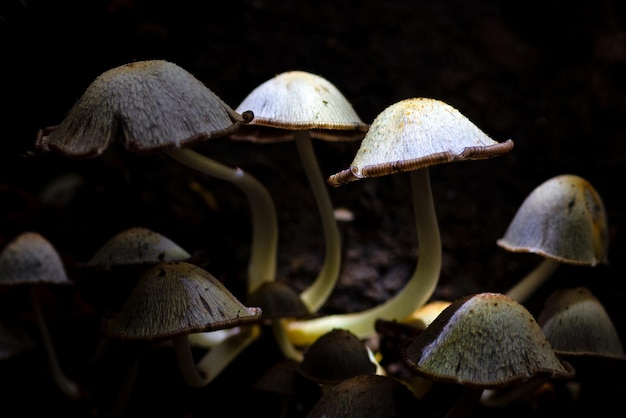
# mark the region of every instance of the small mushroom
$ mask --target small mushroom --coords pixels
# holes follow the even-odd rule
[[[322,334],[335,327],[348,329],[361,338],[375,335],[375,323],[376,319],[403,320],[429,300],[438,282],[441,266],[441,242],[430,184],[429,166],[456,161],[491,158],[507,153],[514,147],[511,140],[501,143],[495,142],[456,109],[440,100],[424,98],[411,98],[396,103],[388,107],[376,117],[364,138],[350,167],[329,177],[328,182],[335,187],[361,179],[405,172],[410,173],[419,251],[419,259],[413,274],[403,289],[388,301],[365,311],[331,315],[304,321],[294,321],[289,324],[289,335],[299,344],[308,345]]]
[[[169,262],[157,264],[145,273],[134,288],[125,305],[116,316],[104,322],[103,333],[107,338],[124,341],[137,341],[152,342],[173,339],[181,372],[188,383],[193,386],[205,386],[215,375],[202,376],[193,363],[187,338],[188,334],[225,329],[258,321],[261,314],[261,308],[245,306],[220,282],[204,269],[186,262]]]
[[[460,298],[447,307],[427,328],[408,344],[400,347],[402,361],[408,369],[417,375],[439,382],[458,384],[467,388],[454,410],[454,415],[476,405],[484,389],[501,388],[524,383],[534,379],[571,379],[574,375],[574,369],[568,364],[558,359],[535,319],[525,307],[504,294],[486,292]]]
[[[311,313],[300,297],[298,293],[286,283],[282,281],[266,281],[259,286],[246,298],[246,303],[251,306],[259,306],[263,312],[262,323],[268,323],[271,327],[274,338],[284,357],[291,360],[298,362],[302,361],[302,353],[292,342],[287,336],[285,328],[285,321],[297,318],[297,319],[312,317]]]
[[[345,329],[334,329],[320,337],[307,349],[301,362],[296,365],[296,371],[306,378],[326,387],[334,385],[350,377],[365,374],[377,374],[377,365],[373,362],[366,346],[357,336]]]
[[[555,290],[546,300],[544,307],[538,317],[538,322],[556,354],[571,363],[579,371],[579,366],[586,363],[607,364],[623,363],[622,368],[626,365],[626,356],[618,333],[611,319],[603,305],[587,287],[576,287]]]
[[[26,231],[17,236],[7,244],[0,254],[0,286],[28,286],[32,307],[47,355],[49,367],[54,381],[67,397],[74,399],[79,397],[79,389],[76,383],[65,375],[60,366],[52,338],[46,322],[39,295],[40,287],[71,285],[61,258],[54,246],[43,236],[39,233],[31,231]]]
[[[311,137],[329,141],[342,141],[362,139],[367,129],[348,101],[334,85],[321,76],[304,71],[288,71],[277,75],[258,86],[246,97],[236,109],[239,113],[249,109],[255,116],[251,122],[231,135],[232,139],[247,140],[260,143],[277,142],[295,140],[302,164],[312,190],[322,222],[326,248],[324,263],[316,279],[301,294],[302,299],[311,312],[317,312],[326,301],[333,289],[339,276],[341,260],[341,246],[339,230],[333,212],[333,206],[312,145]],[[253,291],[259,283],[249,283],[249,290]]]
[[[118,233],[109,239],[84,265],[86,267],[94,267],[108,269],[114,266],[131,265],[150,265],[162,262],[188,260],[191,256],[187,251],[167,237],[153,230],[143,227],[132,227]]]
[[[340,382],[324,392],[318,401],[307,414],[306,418],[338,417],[353,418],[373,417],[380,418],[396,418],[420,416],[421,403],[411,392],[408,388],[394,378],[375,374],[363,374],[350,377]]]
[[[496,244],[507,251],[523,253],[533,253],[541,256],[545,259],[506,293],[511,297],[523,303],[550,277],[554,274],[561,264],[584,266],[594,266],[608,263],[608,220],[604,204],[600,195],[590,182],[579,176],[571,174],[565,174],[550,178],[538,186],[525,198],[503,236]]]
[[[56,151],[67,157],[76,158],[96,157],[106,151],[112,143],[121,143],[131,152],[145,154],[163,151],[179,162],[200,172],[231,183],[240,188],[249,200],[252,213],[253,238],[249,274],[253,281],[273,279],[275,275],[275,260],[271,252],[277,241],[277,229],[274,202],[265,187],[254,177],[240,168],[231,167],[192,150],[191,146],[203,141],[231,134],[253,118],[253,112],[236,113],[199,80],[178,65],[164,60],[149,60],[130,63],[105,71],[92,82],[65,118],[59,125],[39,130],[35,145],[41,151]]]

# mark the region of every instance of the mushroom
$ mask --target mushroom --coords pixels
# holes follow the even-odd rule
[[[132,227],[118,233],[109,239],[84,265],[86,267],[94,267],[98,268],[109,269],[114,266],[133,265],[150,265],[162,262],[188,260],[191,256],[187,251],[167,237],[153,230],[143,227]]]
[[[363,140],[350,168],[333,175],[327,180],[331,185],[338,186],[364,178],[383,176],[403,172],[410,172],[414,209],[419,247],[419,259],[413,274],[405,286],[392,299],[365,311],[330,315],[305,321],[294,321],[289,324],[289,335],[298,344],[306,345],[322,334],[335,327],[348,329],[362,339],[375,334],[375,320],[380,319],[404,319],[429,300],[438,282],[441,266],[441,246],[439,230],[430,185],[429,166],[456,161],[490,158],[507,153],[514,147],[511,139],[503,143],[495,142],[452,106],[438,100],[426,98],[411,98],[396,103],[388,107],[376,117]]]
[[[47,239],[39,233],[27,230],[11,240],[0,253],[0,286],[19,286],[28,287],[31,303],[46,352],[50,371],[55,383],[68,398],[75,399],[79,397],[79,389],[76,383],[65,375],[60,366],[52,338],[45,319],[39,295],[40,287],[71,285],[59,253]]]
[[[533,190],[524,200],[507,229],[503,237],[497,240],[497,245],[508,251],[523,253],[534,253],[545,258],[535,268],[505,293],[523,304],[562,264],[585,266],[594,266],[608,263],[608,220],[602,198],[589,181],[577,175],[563,174],[548,179]]]
[[[57,126],[39,130],[35,146],[42,151],[54,150],[65,156],[75,158],[88,158],[100,155],[113,143],[121,143],[131,152],[146,154],[162,151],[188,167],[235,185],[243,191],[250,202],[253,232],[251,257],[249,267],[250,280],[257,282],[275,278],[275,262],[273,250],[277,241],[277,229],[274,202],[265,187],[254,177],[240,168],[231,167],[192,150],[190,146],[209,139],[226,136],[234,132],[253,118],[253,112],[236,113],[199,80],[178,65],[164,60],[149,60],[130,63],[105,71],[91,83],[63,121]]]
[[[195,387],[203,387],[215,378],[215,373],[208,366],[199,371],[192,358],[188,339],[188,334],[219,330],[257,322],[261,314],[261,308],[245,306],[220,282],[206,270],[187,262],[168,262],[155,265],[142,276],[131,293],[126,303],[117,315],[105,321],[102,332],[107,338],[124,341],[138,341],[151,342],[169,340],[173,341],[180,370],[188,384]]]
[[[534,317],[524,306],[504,294],[486,292],[463,297],[453,302],[421,333],[409,343],[400,347],[400,353],[403,363],[414,374],[436,381],[456,384],[466,387],[465,392],[447,416],[465,413],[477,403],[483,390],[507,387],[539,379],[571,379],[574,375],[574,370],[569,364],[558,359]]]
[[[626,371],[626,356],[618,333],[607,311],[599,299],[587,287],[579,286],[554,290],[545,301],[544,307],[537,320],[557,356],[573,365],[576,370],[576,375],[572,381],[567,383],[567,387],[575,398],[580,409],[589,413],[597,407],[598,402],[617,405],[620,400],[616,399],[616,384]]]
[[[307,414],[305,418],[340,417],[350,418],[348,417],[360,418],[365,417],[388,418],[415,417],[421,409],[421,402],[411,392],[408,388],[394,378],[375,374],[362,374],[350,377],[338,383],[325,392]]]
[[[287,336],[285,328],[285,321],[290,319],[311,317],[312,315],[301,299],[299,294],[283,281],[266,281],[259,286],[246,298],[246,303],[251,306],[257,306],[261,308],[263,315],[261,322],[270,324],[274,338],[284,357],[284,358],[299,362],[303,359],[302,353],[292,342]]]
[[[344,380],[351,377],[364,374],[377,374],[377,364],[373,362],[367,347],[356,335],[345,329],[333,329],[320,337],[307,349],[301,362],[296,365],[296,371],[308,379],[316,382],[326,388],[335,385]]]
[[[626,356],[618,333],[611,319],[603,305],[587,287],[575,287],[555,290],[546,300],[543,309],[540,313],[537,320],[556,354],[571,363],[579,371],[585,363],[600,364],[604,363],[611,364],[621,363],[626,365]],[[584,370],[590,370],[588,365]]]
[[[258,86],[246,97],[236,109],[239,113],[249,109],[255,116],[251,122],[231,135],[231,139],[248,140],[259,143],[265,143],[295,140],[299,156],[313,193],[321,219],[326,245],[324,263],[317,277],[301,294],[301,298],[311,312],[317,312],[326,301],[333,289],[339,276],[341,260],[341,246],[339,230],[334,216],[332,203],[313,148],[311,137],[329,141],[362,140],[367,128],[348,101],[334,85],[321,76],[304,71],[288,71],[277,75]],[[249,290],[253,292],[259,283],[249,283]]]

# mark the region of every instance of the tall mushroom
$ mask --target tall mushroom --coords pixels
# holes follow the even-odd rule
[[[259,143],[279,142],[291,140],[295,140],[300,159],[312,190],[322,222],[326,248],[323,265],[317,277],[301,294],[301,298],[311,312],[317,312],[326,301],[333,289],[339,276],[341,260],[341,246],[339,230],[334,216],[332,203],[313,148],[311,137],[329,141],[359,140],[363,138],[368,127],[358,116],[349,102],[335,86],[323,77],[304,71],[288,71],[277,75],[256,87],[240,104],[236,109],[239,113],[249,109],[255,116],[251,122],[230,136],[234,139],[244,139]],[[259,283],[249,283],[249,291],[253,292]]]
[[[441,101],[427,98],[410,98],[396,103],[388,107],[376,117],[369,129],[350,167],[329,177],[328,182],[335,187],[360,179],[387,175],[403,172],[410,172],[414,210],[419,248],[419,259],[413,274],[408,283],[391,299],[370,309],[359,312],[330,315],[305,321],[295,321],[289,324],[289,334],[297,344],[308,345],[318,337],[333,328],[342,328],[350,330],[360,338],[366,338],[375,334],[375,320],[380,319],[404,319],[429,300],[438,282],[441,265],[441,246],[439,230],[430,185],[429,166],[456,161],[490,158],[507,153],[514,147],[512,139],[502,143],[495,142],[455,108]]]
[[[52,244],[43,236],[39,232],[27,231],[20,234],[7,244],[0,254],[0,286],[27,286],[30,294],[31,303],[46,352],[49,366],[54,381],[66,396],[73,399],[79,397],[79,389],[76,383],[65,375],[60,366],[52,338],[46,322],[39,295],[40,287],[72,284],[68,277],[64,266],[59,254]]]
[[[40,130],[35,144],[38,149],[45,151],[53,150],[71,158],[88,158],[100,155],[113,143],[121,143],[131,152],[146,154],[163,151],[176,160],[198,171],[234,184],[244,192],[250,202],[253,232],[251,257],[248,268],[250,279],[259,282],[275,276],[275,262],[273,250],[277,241],[276,215],[273,200],[264,186],[254,177],[240,168],[231,167],[192,150],[191,146],[203,141],[232,134],[253,118],[253,113],[248,111],[239,114],[233,110],[199,80],[178,65],[164,60],[150,60],[130,63],[105,71],[92,82],[65,118],[59,125]]]
[[[538,254],[544,258],[536,267],[507,291],[507,295],[523,303],[552,275],[562,263],[581,266],[594,266],[607,263],[609,241],[608,234],[608,220],[604,204],[600,195],[587,179],[571,174],[564,174],[550,178],[538,186],[525,198],[503,236],[496,244],[507,251]]]

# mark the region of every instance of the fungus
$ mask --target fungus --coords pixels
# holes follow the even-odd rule
[[[187,251],[167,237],[157,232],[147,228],[141,227],[132,227],[118,233],[109,239],[84,265],[86,267],[96,267],[105,269],[109,269],[114,266],[133,265],[150,265],[162,262],[188,260],[191,256]]]
[[[506,293],[511,297],[523,303],[563,264],[586,266],[594,266],[608,263],[608,220],[604,205],[600,195],[590,182],[580,176],[568,174],[553,177],[545,181],[533,190],[525,199],[509,225],[503,237],[497,240],[497,245],[508,251],[523,253],[534,253],[545,258],[538,265]]]
[[[333,329],[320,337],[307,349],[301,362],[296,365],[296,371],[306,378],[326,387],[334,385],[350,377],[365,374],[376,374],[377,365],[372,361],[366,346],[356,335],[345,329]]]
[[[414,417],[420,409],[420,401],[412,394],[408,388],[394,378],[373,374],[363,374],[348,378],[338,383],[325,392],[307,414],[306,418],[338,417],[355,418],[373,417],[380,418],[389,418]]]
[[[463,297],[453,302],[421,333],[409,343],[400,347],[402,361],[412,373],[434,381],[457,384],[466,387],[464,393],[448,416],[464,413],[478,402],[483,390],[507,387],[537,379],[571,379],[574,375],[574,370],[569,364],[558,359],[535,319],[525,307],[504,294],[486,292]]]
[[[68,398],[75,399],[79,397],[79,389],[76,383],[65,375],[60,366],[52,338],[42,309],[39,293],[41,287],[73,284],[68,277],[60,256],[55,248],[47,239],[37,232],[27,231],[20,234],[7,244],[0,254],[0,286],[27,286],[30,295],[30,299],[47,357],[49,368],[55,383]]]
[[[295,141],[302,165],[312,190],[322,223],[326,247],[323,265],[316,279],[301,294],[302,300],[311,312],[317,312],[332,292],[339,276],[341,260],[341,246],[339,230],[334,216],[332,203],[313,148],[311,138],[315,138],[330,141],[345,141],[362,139],[367,129],[348,101],[334,85],[321,76],[303,71],[288,71],[277,75],[258,86],[241,102],[236,111],[251,110],[255,116],[251,122],[230,136],[234,139],[247,140],[259,143],[281,142],[291,140]],[[249,291],[254,291],[259,283],[249,283]]]
[[[169,340],[173,341],[180,370],[188,384],[195,387],[203,387],[215,378],[215,373],[205,363],[202,371],[198,369],[192,357],[188,339],[188,334],[220,330],[257,322],[261,314],[261,308],[245,306],[220,282],[206,270],[187,262],[168,262],[155,265],[142,276],[134,288],[124,306],[117,315],[105,321],[102,332],[107,338],[124,341],[138,341],[151,342]]]
[[[311,317],[312,315],[301,299],[299,294],[283,281],[269,281],[263,283],[259,286],[250,294],[246,300],[247,305],[260,307],[263,313],[262,323],[268,323],[271,327],[274,338],[284,357],[292,360],[298,362],[302,360],[302,353],[293,344],[286,334],[285,325],[285,321],[291,319],[298,318],[298,319]]]
[[[587,287],[575,287],[555,290],[546,300],[543,308],[538,317],[538,322],[556,354],[571,363],[579,371],[578,365],[582,365],[586,363],[600,363],[614,364],[618,362],[626,364],[626,358],[621,340],[611,319],[603,305]]]
[[[298,344],[306,345],[322,334],[335,327],[348,329],[362,339],[375,334],[375,320],[380,319],[404,319],[429,300],[438,282],[441,265],[441,246],[439,230],[430,185],[429,166],[456,161],[491,158],[507,153],[514,147],[511,139],[503,143],[495,142],[452,106],[438,100],[423,98],[413,98],[400,101],[388,107],[376,117],[365,136],[355,157],[349,168],[331,176],[327,181],[334,186],[339,186],[359,179],[389,175],[401,172],[410,172],[414,210],[419,248],[419,259],[413,274],[407,284],[392,299],[365,311],[331,315],[304,321],[292,321],[288,328],[290,337]]]
[[[251,280],[256,282],[275,278],[275,260],[271,252],[277,241],[277,229],[274,202],[265,187],[254,177],[240,168],[231,167],[192,150],[191,146],[203,141],[231,134],[253,119],[253,113],[248,111],[238,114],[194,76],[176,64],[161,60],[149,60],[130,63],[105,71],[92,82],[62,122],[57,126],[39,130],[35,146],[42,151],[56,151],[70,158],[86,158],[99,156],[113,143],[121,143],[132,153],[147,154],[162,151],[179,162],[200,172],[231,183],[243,190],[251,205],[253,234],[251,257],[248,269]]]

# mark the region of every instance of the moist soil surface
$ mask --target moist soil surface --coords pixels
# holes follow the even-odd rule
[[[229,183],[198,173],[161,154],[136,155],[116,143],[96,159],[74,160],[55,153],[41,153],[33,147],[39,130],[58,124],[93,79],[106,70],[134,61],[164,58],[190,71],[234,109],[254,87],[279,73],[299,69],[321,75],[339,88],[366,124],[388,106],[408,97],[432,97],[448,102],[499,143],[511,138],[516,145],[509,154],[486,160],[458,162],[430,167],[430,178],[442,241],[443,267],[433,299],[452,300],[479,292],[505,292],[543,259],[539,255],[508,252],[496,245],[525,197],[542,182],[559,174],[576,174],[588,180],[603,198],[609,222],[609,263],[590,267],[563,265],[524,305],[536,316],[553,290],[584,285],[603,303],[622,339],[626,333],[624,280],[626,276],[625,119],[626,13],[621,2],[458,1],[432,2],[280,1],[231,1],[204,7],[203,2],[119,0],[85,2],[8,0],[1,8],[3,131],[0,158],[0,243],[3,247],[23,231],[37,231],[47,238],[60,253],[74,286],[43,290],[43,307],[63,371],[81,384],[81,400],[68,402],[50,380],[45,355],[26,293],[2,290],[1,318],[15,319],[35,338],[35,347],[2,361],[0,378],[5,400],[27,416],[53,411],[69,417],[103,416],[121,387],[128,364],[126,348],[113,347],[99,354],[101,321],[120,306],[139,273],[119,270],[117,287],[107,288],[109,276],[79,268],[113,235],[136,225],[156,230],[192,253],[196,262],[225,284],[235,295],[244,299],[251,238],[249,202],[241,191]],[[339,282],[319,314],[359,311],[380,304],[400,290],[410,277],[419,258],[409,174],[403,173],[328,188],[334,207],[349,210],[354,219],[340,223],[344,257]],[[276,276],[301,292],[314,280],[322,264],[325,250],[319,215],[294,143],[258,144],[223,137],[198,144],[195,149],[225,163],[246,170],[266,186],[275,201],[280,229]],[[169,347],[145,350],[126,415],[185,417],[215,416],[214,407],[233,415],[262,411],[279,415],[281,397],[251,389],[251,384],[282,357],[266,334],[208,387],[190,390],[181,378]],[[550,385],[506,409],[507,416],[554,416],[557,405],[582,417],[595,404],[617,405],[626,392],[611,368],[586,386],[578,398],[564,385]],[[360,143],[313,141],[322,174],[328,176],[349,167]],[[319,394],[317,387],[305,385],[288,405],[288,416],[304,416]],[[479,406],[474,416],[497,416],[504,411]],[[436,417],[441,410],[430,401],[423,414]],[[445,386],[443,400],[459,390]]]

